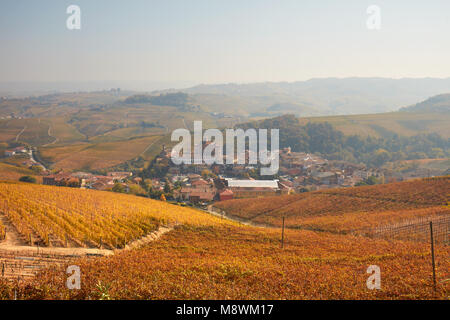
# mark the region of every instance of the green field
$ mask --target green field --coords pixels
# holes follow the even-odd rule
[[[436,133],[445,138],[450,138],[450,114],[436,113],[421,113],[393,112],[389,113],[358,115],[332,116],[301,118],[299,123],[304,124],[308,122],[328,122],[347,135],[353,135],[353,134],[365,136],[383,137],[387,138],[393,134],[397,134],[403,136],[413,136],[422,133],[426,134],[431,133]]]
[[[89,143],[73,144],[65,146],[50,146],[40,148],[40,155],[44,161],[51,164],[51,169],[78,170],[98,170],[112,167],[142,155],[157,141],[162,137],[154,135],[150,136],[112,142],[106,142],[93,144]]]

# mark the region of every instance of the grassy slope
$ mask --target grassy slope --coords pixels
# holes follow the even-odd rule
[[[428,113],[391,112],[393,113],[388,113],[361,115],[331,116],[307,118],[301,118],[300,123],[304,124],[309,121],[314,122],[328,122],[347,135],[356,134],[365,136],[369,135],[377,137],[389,135],[393,133],[405,136],[412,136],[421,133],[437,133],[443,137],[450,138],[450,126],[447,125],[450,121],[450,114]]]
[[[21,177],[26,175],[35,176],[38,182],[42,181],[42,177],[38,176],[37,177],[35,172],[29,169],[20,167],[6,163],[0,162],[0,180],[17,180]]]

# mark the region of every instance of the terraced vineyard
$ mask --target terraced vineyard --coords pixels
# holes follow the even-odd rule
[[[111,248],[124,247],[127,243],[140,238],[156,229],[161,225],[173,225],[186,222],[201,224],[220,220],[203,214],[195,210],[172,205],[163,202],[150,199],[97,191],[3,182],[0,186],[0,210],[11,222],[26,242],[32,244],[59,246],[78,246],[97,247],[101,245]]]
[[[28,279],[18,282],[9,282],[0,278],[0,298],[12,299],[16,296],[20,299],[281,299],[449,299],[450,246],[435,243],[437,289],[434,293],[431,277],[429,243],[411,241],[375,239],[358,235],[290,229],[284,230],[284,248],[281,248],[281,230],[277,228],[259,228],[246,226],[199,211],[134,196],[105,192],[4,182],[0,184],[1,207],[26,240],[27,232],[44,239],[61,238],[67,233],[71,241],[98,243],[100,234],[110,246],[115,246],[115,240],[126,242],[162,225],[173,225],[172,229],[153,241],[131,250],[117,250],[112,254],[102,257],[87,257],[54,261],[41,256],[38,261],[13,257],[9,254],[2,259],[7,262],[7,275],[16,275],[17,268]],[[415,202],[405,196],[400,195],[399,211],[413,211],[418,215],[426,216],[433,210],[440,214],[442,208],[436,205],[429,207],[430,203],[441,201],[441,195],[448,182],[444,179],[431,179],[420,183],[432,183],[434,188],[407,182],[404,190],[414,190],[418,188],[427,193]],[[367,267],[376,264],[382,269],[382,289],[370,290],[366,287]],[[68,264],[77,264],[81,270],[81,290],[66,289]],[[364,196],[368,203],[376,202],[367,189],[365,194],[359,188],[352,198],[358,199]],[[304,200],[305,195],[290,197],[288,205]],[[346,223],[341,227],[335,219],[334,224],[327,222],[329,229],[347,228]],[[347,223],[352,220],[349,213],[330,215],[330,219],[348,215]],[[335,203],[327,209],[342,208],[350,204]],[[392,203],[386,194],[380,204]],[[373,204],[372,211],[367,212],[367,216],[377,213]],[[393,210],[385,216],[395,216],[397,211]],[[355,215],[357,221],[363,221],[363,216]],[[48,250],[62,250],[62,248],[44,248]],[[323,196],[336,197],[332,192]],[[323,207],[317,212],[327,212]]]
[[[380,225],[429,216],[450,214],[450,209],[447,202],[450,198],[450,176],[427,179],[364,187],[335,189],[292,195],[268,197],[254,201],[254,199],[246,199],[232,200],[216,203],[214,207],[231,215],[257,223],[280,226],[284,216],[287,227],[299,227],[317,230],[339,232]]]

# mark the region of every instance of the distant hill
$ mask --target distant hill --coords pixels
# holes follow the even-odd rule
[[[185,106],[188,102],[188,95],[184,93],[180,92],[176,93],[161,94],[157,96],[145,95],[146,94],[134,95],[126,98],[124,101],[125,104],[133,104],[146,103],[159,106]]]
[[[390,112],[386,113],[369,114],[353,115],[325,116],[316,117],[300,118],[300,123],[305,124],[308,122],[312,122],[316,123],[327,122],[331,124],[337,129],[347,135],[353,135],[390,138],[395,134],[410,137],[419,134],[426,134],[435,133],[447,139],[450,138],[450,113],[424,112]]]
[[[257,112],[265,112],[274,105],[283,104],[298,105],[298,110],[289,111],[298,115],[305,115],[305,108],[319,114],[328,115],[359,114],[378,113],[394,111],[402,107],[414,104],[427,98],[445,92],[450,92],[450,78],[443,79],[427,78],[408,79],[368,78],[323,78],[295,82],[274,82],[239,84],[234,83],[209,85],[200,85],[182,90],[180,90],[194,96],[197,103],[212,111],[223,111],[225,106],[228,113],[238,113],[245,115]],[[175,92],[167,90],[161,92]]]
[[[407,137],[398,134],[376,124],[378,122],[365,122],[360,124],[363,126],[376,128],[381,134],[377,139],[370,135],[365,136],[356,134],[345,134],[332,122],[321,119],[336,118],[340,117],[317,117],[322,121],[312,121],[316,118],[304,119],[298,118],[293,115],[284,115],[279,117],[239,124],[236,126],[246,129],[250,128],[279,129],[279,144],[281,148],[290,147],[296,152],[320,153],[330,160],[343,160],[352,162],[363,163],[369,166],[379,167],[390,161],[435,158],[445,158],[450,156],[450,140],[442,137],[435,133],[422,133]],[[384,114],[384,119],[390,119],[389,114]],[[379,123],[383,118],[375,118]],[[424,114],[412,114],[422,116]],[[397,112],[391,114],[401,114]]]
[[[442,94],[440,95],[434,96],[426,100],[411,106],[403,108],[399,111],[412,112],[422,112],[445,113],[450,113],[450,94]]]

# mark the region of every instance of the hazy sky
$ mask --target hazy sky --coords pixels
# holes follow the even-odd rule
[[[115,1],[94,0],[48,1],[0,0],[0,81],[102,81],[106,80],[211,83],[237,82],[286,81],[304,80],[315,77],[377,76],[382,77],[450,77],[450,0],[374,0],[370,1],[360,0],[189,0],[145,0]],[[66,9],[71,3],[81,7],[81,30],[68,30]],[[378,5],[381,10],[381,30],[369,30],[366,26],[367,15],[366,10],[369,5]]]

